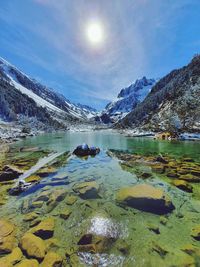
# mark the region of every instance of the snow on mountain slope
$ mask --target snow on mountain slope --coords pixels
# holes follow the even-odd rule
[[[144,78],[138,79],[132,84],[128,87],[124,89],[122,89],[118,95],[117,100],[108,104],[106,107],[106,111],[111,115],[113,115],[117,113],[127,113],[131,111],[138,103],[142,102],[147,95],[150,91],[152,87],[156,82],[156,80],[154,79],[147,79],[146,77],[142,77]]]
[[[132,84],[129,87],[122,89],[118,95],[116,100],[108,104],[102,112],[101,117],[106,114],[106,120],[109,121],[108,117],[110,118],[110,122],[115,122],[124,117],[136,107],[138,103],[142,102],[151,90],[151,89],[156,82],[156,80],[154,79],[148,79],[144,76],[143,78],[139,79],[138,79]]]
[[[91,117],[95,115],[95,114],[90,107],[91,111],[89,109],[83,108],[79,105],[72,104],[71,102],[62,95],[47,87],[34,80],[2,58],[0,56],[0,67],[9,79],[13,86],[17,89],[31,98],[36,102],[38,106],[46,107],[50,112],[58,113],[59,115],[63,114],[69,115],[77,119],[83,120],[87,120]]]

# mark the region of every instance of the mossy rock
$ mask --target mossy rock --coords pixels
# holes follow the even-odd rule
[[[78,193],[81,198],[88,199],[99,198],[98,191],[99,193],[99,185],[94,181],[90,181],[92,182],[85,182],[78,184],[76,184],[73,188],[74,192]]]
[[[186,192],[191,193],[193,192],[193,189],[192,185],[188,184],[186,181],[177,179],[175,180],[173,180],[172,184],[178,188]]]
[[[46,247],[44,241],[40,238],[31,233],[26,233],[22,238],[20,244],[20,246],[25,254],[26,255],[31,258],[34,258],[40,261],[41,261],[44,259],[46,251]]]
[[[55,222],[54,218],[50,218],[52,217],[48,218],[42,221],[36,226],[30,230],[30,232],[37,236],[38,236],[43,239],[47,239],[52,237],[54,232]]]
[[[174,205],[169,197],[161,188],[157,188],[147,184],[140,184],[135,186],[123,188],[119,190],[115,199],[119,202],[140,210],[158,214],[164,214],[170,212],[174,209]]]
[[[42,263],[41,262],[41,267],[61,267],[62,265],[63,260],[61,256],[58,254],[54,252],[48,252],[45,257]]]
[[[41,177],[37,175],[32,175],[28,177],[24,180],[28,183],[30,183],[39,182],[41,179]]]

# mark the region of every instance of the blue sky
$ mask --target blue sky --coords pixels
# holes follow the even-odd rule
[[[126,87],[136,79],[145,75],[150,78],[157,78],[163,76],[173,69],[180,67],[188,63],[194,54],[200,52],[200,0],[91,0],[1,0],[0,9],[0,55],[18,67],[30,76],[37,79],[44,84],[53,88],[64,95],[73,102],[80,102],[101,109],[111,100],[115,98],[121,88]],[[98,21],[103,25],[104,37],[104,42],[97,47],[93,47],[86,38],[86,27],[93,21]]]

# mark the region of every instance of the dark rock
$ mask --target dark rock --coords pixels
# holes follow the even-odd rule
[[[74,154],[81,157],[84,156],[89,156],[89,155],[93,156],[97,155],[100,151],[101,150],[97,147],[90,147],[86,144],[81,145],[77,146],[75,150],[73,151],[73,155]]]
[[[17,179],[22,173],[23,175],[23,171],[20,170],[12,166],[6,165],[3,169],[0,174],[0,182],[3,181],[7,181]]]

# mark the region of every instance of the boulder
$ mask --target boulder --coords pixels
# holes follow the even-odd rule
[[[172,184],[178,188],[184,191],[191,193],[193,191],[192,186],[185,181],[183,180],[181,180],[177,179],[173,181]]]
[[[31,213],[27,213],[23,219],[23,221],[28,222],[35,220],[37,217],[38,219],[38,214],[34,212],[29,212]]]
[[[9,222],[6,220],[0,220],[0,254],[11,253],[15,246],[16,240],[14,234],[14,225]]]
[[[99,197],[98,193],[99,189],[99,185],[94,181],[90,181],[92,182],[85,182],[78,184],[76,184],[73,188],[74,192],[78,193],[79,194],[81,198],[86,199],[90,199],[97,198]]]
[[[77,196],[70,195],[66,197],[65,202],[67,205],[73,205],[77,200]]]
[[[26,259],[22,261],[16,266],[19,267],[39,267],[39,264],[37,260],[36,259],[32,259],[28,260],[30,259]]]
[[[41,267],[61,267],[62,265],[62,261],[63,261],[61,256],[58,254],[54,252],[48,252],[45,257],[42,263],[41,262]]]
[[[50,175],[55,175],[57,173],[57,169],[51,166],[47,166],[49,167],[45,167],[41,169],[37,172],[37,176],[38,175],[43,178],[44,177],[46,177]]]
[[[64,209],[61,213],[60,211],[60,216],[59,214],[60,218],[65,219],[65,220],[69,218],[69,217],[72,212],[72,211],[68,209]]]
[[[156,188],[150,185],[146,184],[140,184],[135,186],[120,189],[117,194],[116,200],[119,202],[140,210],[157,214],[164,214],[169,212],[173,210],[174,206],[168,195],[166,195],[162,188]]]
[[[41,222],[36,226],[30,230],[30,232],[37,236],[41,237],[43,239],[47,239],[52,237],[53,236],[55,223],[54,218],[48,218],[46,219]]]
[[[40,176],[36,175],[32,175],[28,177],[24,180],[28,183],[30,183],[39,182],[41,180]]]
[[[100,151],[101,150],[97,147],[93,147],[95,146],[90,147],[86,144],[82,144],[82,145],[77,146],[75,150],[74,149],[73,154],[76,154],[74,155],[82,157],[85,156],[89,156],[89,155],[93,156],[97,155]]]
[[[193,183],[200,182],[200,176],[196,176],[191,174],[188,174],[184,175],[180,175],[179,179],[184,180],[190,182],[195,182]]]
[[[25,254],[29,257],[37,259],[40,261],[44,259],[45,255],[46,249],[44,241],[40,238],[31,233],[26,233],[22,238],[20,244],[21,247]]]
[[[195,226],[192,230],[191,236],[195,239],[199,241],[200,241],[200,225],[196,225],[198,226]]]
[[[5,181],[13,180],[18,178],[22,173],[23,175],[23,171],[20,170],[13,166],[6,165],[2,170],[0,173],[0,182]]]
[[[16,264],[21,260],[23,255],[21,249],[17,247],[11,252],[11,253],[6,256],[2,258],[0,258],[0,266],[6,266],[6,264],[11,265],[11,266]]]
[[[5,237],[11,234],[14,230],[14,225],[8,221],[6,220],[0,220],[0,238]]]

